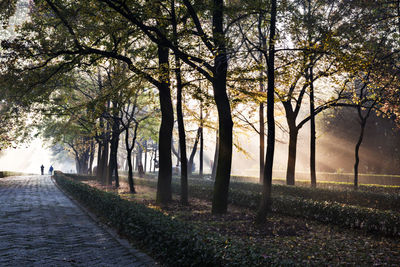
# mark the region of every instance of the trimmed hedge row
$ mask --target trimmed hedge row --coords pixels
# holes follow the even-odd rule
[[[400,210],[400,195],[396,194],[379,193],[366,191],[342,190],[336,190],[321,188],[315,188],[280,185],[273,185],[273,194],[277,196],[281,195],[297,197],[319,201],[332,201],[350,205],[354,205],[378,209],[385,210],[391,210],[399,212]],[[261,192],[261,185],[257,184],[245,184],[241,185],[237,183],[233,183],[231,188],[246,190],[250,191]]]
[[[287,195],[274,195],[272,209],[276,212],[283,214],[294,216],[298,216],[323,222],[335,224],[341,226],[364,229],[370,232],[375,232],[389,236],[400,236],[400,213],[387,210],[382,210],[345,204],[333,201],[325,201],[309,199],[304,198],[307,192],[315,190],[317,193],[309,193],[310,195],[315,194],[316,197],[328,190],[305,188],[299,188],[279,185],[273,188],[277,194],[276,188],[282,188],[287,191]],[[231,183],[229,198],[229,203],[240,206],[252,209],[257,208],[261,198],[261,194],[257,188],[261,185],[255,184],[239,184]],[[190,196],[203,199],[212,199],[212,182],[195,180],[191,179],[189,189]],[[153,187],[157,186],[156,180],[150,179],[135,179],[135,183]],[[175,194],[180,194],[180,183],[175,178],[172,183],[172,189]],[[289,194],[297,191],[303,192],[302,198]],[[367,192],[356,192],[347,193],[361,193],[373,196],[375,193]],[[344,193],[339,191],[333,193]],[[241,189],[246,188],[246,190]]]
[[[359,184],[359,189],[362,190],[375,192],[386,193],[393,193],[400,194],[400,185],[393,185],[371,184]],[[317,183],[317,187],[320,188],[340,190],[353,190],[354,184],[350,182],[346,182],[319,180]],[[258,184],[260,178],[253,176],[247,176],[231,175],[230,182],[241,183],[249,183]],[[296,179],[296,186],[307,187],[311,187],[310,180],[302,180]],[[278,184],[285,185],[287,180],[283,178],[277,178],[274,175],[273,182],[274,184]],[[193,174],[189,177],[195,179],[204,179],[204,177],[210,178],[210,175],[205,175],[201,178],[198,174]],[[156,173],[148,173],[147,176],[156,176]],[[391,176],[391,175],[385,175],[387,176]],[[380,175],[381,176],[386,176],[384,175]]]
[[[201,232],[189,224],[177,220],[165,215],[161,212],[136,203],[127,201],[112,193],[104,192],[79,182],[72,181],[58,172],[54,177],[58,184],[80,202],[126,237],[143,248],[164,264],[174,266],[256,266],[275,265],[282,263],[272,255],[265,257],[262,248],[243,243],[239,241],[233,241],[217,234]]]
[[[297,216],[326,223],[330,223],[346,227],[363,229],[369,232],[374,232],[389,236],[400,236],[400,214],[396,212],[349,205],[332,201],[318,201],[291,196],[287,196],[283,195],[279,196],[273,196],[272,211],[291,216]],[[229,203],[240,206],[252,209],[256,209],[261,199],[261,193],[246,191],[231,187],[229,195]],[[190,196],[203,199],[212,199],[212,187],[206,183],[192,183],[189,187],[189,192]],[[136,179],[135,181],[140,184],[155,187],[157,181],[144,179]],[[174,193],[180,194],[180,185],[177,181],[173,181],[172,188]]]
[[[274,196],[290,196],[297,197],[319,201],[332,201],[340,203],[384,210],[390,210],[400,212],[400,194],[395,194],[381,193],[365,191],[343,190],[337,190],[322,188],[316,188],[292,186],[273,184],[272,192]],[[230,188],[236,190],[247,191],[261,193],[263,188],[260,184],[250,183],[232,182],[230,184]],[[213,182],[201,180],[191,179],[190,182],[192,184],[209,186],[213,186]]]
[[[340,184],[329,183],[328,182],[324,188],[315,188],[300,186],[290,186],[279,184],[273,184],[273,188],[272,191],[273,195],[280,196],[280,195],[298,197],[320,201],[333,201],[344,204],[360,206],[385,210],[390,210],[400,212],[400,188],[393,186],[371,186],[365,185],[360,187],[360,190],[354,191],[352,186]],[[259,183],[243,182],[236,182],[232,179],[229,188],[254,192],[262,192],[262,187]],[[213,186],[213,181],[209,180],[190,179],[190,184]],[[391,192],[386,194],[385,191]],[[179,181],[176,177],[175,181]]]
[[[382,211],[377,209],[348,205],[336,202],[321,201],[317,201],[290,196],[273,196],[272,211],[291,216],[297,216],[315,220],[325,223],[330,223],[351,228],[363,229],[369,232],[377,233],[389,236],[400,236],[400,214],[392,211]],[[235,190],[230,191],[230,203],[237,205],[247,207],[252,209],[256,209],[261,199],[261,193],[252,193]]]

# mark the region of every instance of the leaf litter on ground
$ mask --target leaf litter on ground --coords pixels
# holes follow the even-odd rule
[[[174,200],[167,206],[158,206],[155,201],[155,188],[141,185],[136,186],[137,194],[130,194],[127,182],[122,182],[119,189],[102,185],[95,181],[84,181],[88,184],[102,190],[109,191],[119,194],[122,198],[141,203],[151,208],[159,209],[166,215],[178,220],[184,221],[203,231],[210,231],[215,232],[230,239],[236,239],[248,244],[262,247],[264,251],[262,256],[266,258],[272,257],[286,262],[303,265],[377,265],[400,266],[400,240],[367,233],[362,230],[349,229],[302,218],[287,216],[275,213],[270,213],[267,218],[267,222],[261,226],[254,223],[255,213],[251,210],[231,205],[227,214],[217,216],[211,214],[211,201],[194,198],[190,199],[190,206],[182,205],[179,200],[179,196],[174,195]]]

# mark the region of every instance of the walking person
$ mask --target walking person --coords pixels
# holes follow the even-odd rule
[[[49,169],[49,174],[52,175],[54,169],[52,165],[51,165]]]
[[[41,175],[44,175],[44,168],[43,163],[40,168],[41,170]]]

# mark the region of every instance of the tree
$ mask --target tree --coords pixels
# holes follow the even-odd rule
[[[163,155],[160,159],[159,185],[158,202],[168,202],[171,198],[171,184],[170,137],[172,133],[173,116],[169,88],[168,68],[162,64],[168,63],[168,52],[163,45],[158,45],[158,55],[159,59],[158,74],[151,68],[143,69],[148,66],[149,61],[135,62],[137,51],[155,56],[154,45],[150,45],[133,27],[125,27],[125,22],[115,18],[115,13],[100,1],[78,1],[68,6],[61,1],[49,1],[38,2],[31,12],[31,20],[25,23],[20,33],[20,37],[11,42],[3,42],[2,46],[10,53],[14,53],[10,59],[7,72],[13,77],[20,76],[19,82],[9,89],[18,93],[24,86],[28,92],[45,84],[54,79],[56,73],[69,71],[76,66],[91,65],[104,58],[111,58],[125,62],[130,70],[136,74],[146,79],[160,90],[160,100],[162,115],[160,146],[160,151]],[[16,64],[16,61],[22,61],[27,60],[33,63],[29,66]],[[150,3],[144,8],[154,14],[154,6]],[[141,48],[129,51],[125,49],[136,45]],[[93,21],[99,22],[100,17],[102,21],[93,25]],[[89,27],[79,27],[84,24]],[[27,70],[29,70],[29,75],[25,75]],[[97,14],[105,14],[102,16],[97,16]],[[39,31],[39,34],[32,34]]]
[[[126,116],[126,120],[122,119],[121,122],[125,130],[125,145],[127,153],[126,157],[128,165],[128,181],[131,194],[132,193],[136,193],[134,186],[133,173],[132,154],[136,141],[138,127],[140,121],[136,119],[137,109],[137,93],[132,103],[127,103],[124,113],[125,118]],[[131,127],[132,122],[134,123],[134,127],[133,132],[132,141],[129,141],[130,137]]]
[[[384,67],[393,66],[393,64],[385,64],[381,61],[375,58],[382,59],[378,56],[382,56],[382,51],[385,59],[387,54],[381,41],[376,46],[377,51],[373,58],[367,57],[367,63],[364,65],[369,67],[366,73],[365,72],[354,81],[353,97],[352,101],[355,102],[360,126],[360,133],[355,148],[354,179],[354,189],[358,189],[358,182],[359,154],[359,150],[363,140],[367,121],[371,114],[375,110],[379,110],[379,107],[382,103],[382,99],[386,90],[390,90],[399,86],[398,79],[400,72],[392,69],[394,68],[386,69]]]
[[[92,137],[81,127],[77,124],[70,118],[66,117],[63,119],[53,120],[55,119],[50,117],[44,120],[43,138],[47,139],[52,140],[53,145],[62,144],[73,156],[75,160],[77,173],[82,174],[89,174],[89,165],[90,155],[94,153],[93,146],[94,141]]]
[[[217,214],[226,212],[227,208],[228,190],[230,177],[232,150],[232,129],[233,125],[231,115],[226,85],[226,78],[228,63],[226,42],[225,38],[224,19],[224,4],[222,0],[214,0],[209,8],[212,15],[212,37],[208,36],[203,27],[195,6],[188,0],[184,0],[183,3],[186,8],[188,17],[192,20],[196,30],[196,36],[199,36],[202,41],[214,58],[214,65],[210,65],[207,61],[185,51],[176,45],[167,37],[166,32],[146,24],[144,20],[139,20],[132,9],[122,1],[101,0],[112,8],[131,23],[138,27],[154,42],[169,48],[185,63],[199,72],[213,84],[214,97],[217,107],[219,119],[220,135],[220,142],[218,162],[217,177],[215,181],[212,212]],[[199,11],[202,6],[198,5]]]
[[[315,160],[315,116],[322,111],[340,102],[343,97],[343,89],[344,85],[342,81],[338,82],[336,76],[341,75],[343,71],[341,52],[348,43],[341,38],[347,28],[343,27],[347,22],[346,20],[352,9],[347,7],[343,7],[341,1],[294,1],[295,5],[289,10],[290,20],[286,27],[290,42],[296,44],[291,48],[281,50],[286,53],[285,57],[281,57],[283,69],[280,74],[281,78],[280,83],[286,85],[285,80],[290,81],[286,90],[281,88],[278,94],[285,111],[289,132],[289,147],[286,179],[288,185],[294,185],[298,134],[301,128],[310,120],[310,163],[311,185],[316,187]],[[317,90],[316,83],[321,80],[339,88],[329,97],[324,96],[324,90]],[[304,99],[307,92],[309,96],[309,114],[299,120]],[[315,98],[315,93],[319,93],[320,100],[318,104]]]
[[[272,176],[275,142],[275,132],[274,109],[275,80],[275,52],[276,30],[277,2],[273,0],[271,2],[271,15],[268,47],[268,51],[263,51],[265,57],[267,62],[268,83],[267,90],[267,115],[268,133],[267,142],[266,163],[264,171],[264,175],[261,201],[257,212],[256,221],[258,224],[265,222],[267,213],[270,209],[272,200],[271,198],[272,180]]]
[[[12,147],[16,147],[20,143],[24,142],[28,142],[30,138],[30,132],[29,127],[27,127],[26,119],[28,116],[29,110],[26,109],[26,107],[21,107],[13,104],[11,99],[6,100],[4,99],[0,99],[0,151]]]
[[[182,90],[183,88],[181,72],[181,64],[180,59],[175,53],[175,68],[177,95],[177,100],[176,109],[178,125],[179,139],[180,154],[181,164],[181,203],[187,206],[188,202],[188,163],[186,153],[186,140],[184,122],[183,118],[182,103]],[[176,6],[175,4],[175,0],[171,0],[171,13],[173,32],[173,43],[175,46],[179,46],[178,41],[178,35],[176,14],[175,10]]]

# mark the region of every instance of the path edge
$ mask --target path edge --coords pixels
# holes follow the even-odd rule
[[[50,177],[52,181],[59,190],[75,204],[85,213],[97,224],[104,230],[109,234],[122,246],[126,249],[132,254],[146,266],[161,266],[155,262],[155,260],[146,254],[134,248],[129,242],[129,241],[119,236],[116,230],[108,226],[99,220],[98,217],[79,202],[58,185],[53,176]]]

